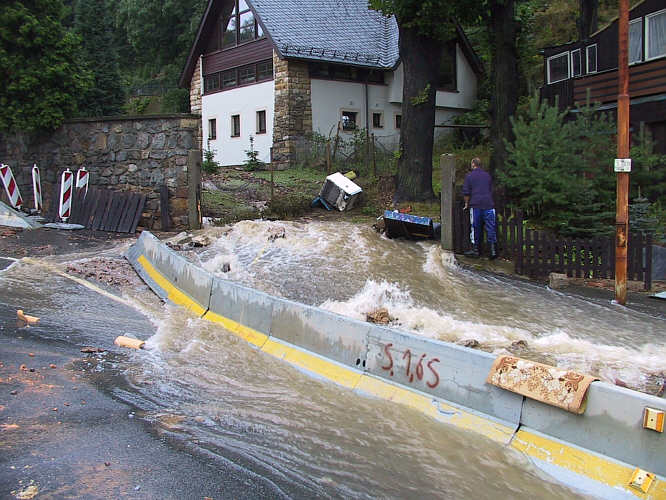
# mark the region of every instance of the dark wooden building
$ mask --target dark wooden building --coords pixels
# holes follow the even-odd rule
[[[541,89],[541,98],[553,103],[557,98],[560,108],[575,108],[576,104],[585,103],[589,95],[590,101],[601,103],[601,109],[613,112],[616,108],[618,89],[618,22],[616,18],[609,25],[593,34],[587,39],[544,49],[544,85]],[[631,9],[629,30],[630,98],[630,119],[632,131],[636,132],[642,123],[652,133],[658,152],[666,154],[666,0],[644,0]]]

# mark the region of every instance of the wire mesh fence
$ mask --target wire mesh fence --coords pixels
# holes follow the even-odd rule
[[[398,136],[377,136],[361,128],[351,133],[338,133],[333,136],[326,136],[316,133],[297,139],[293,158],[296,165],[318,168],[327,173],[353,170],[362,175],[371,175],[375,177],[394,174],[397,164]]]

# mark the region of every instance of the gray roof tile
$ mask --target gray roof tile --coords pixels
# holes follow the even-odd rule
[[[278,50],[283,56],[342,63],[379,68],[393,68],[399,59],[398,37],[398,28],[394,17],[386,17],[368,8],[366,0],[317,0],[313,1],[291,0],[248,0],[260,18],[274,42]]]

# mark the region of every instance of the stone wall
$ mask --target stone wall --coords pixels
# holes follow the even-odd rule
[[[288,168],[295,153],[299,139],[312,133],[311,85],[307,63],[298,61],[280,59],[274,51],[273,59],[275,79],[275,95],[273,145],[273,161],[276,168],[281,169]]]
[[[199,59],[196,64],[194,70],[190,84],[190,107],[191,113],[196,114],[201,114],[202,108],[202,99],[201,76],[201,59]]]
[[[0,135],[0,161],[12,167],[26,206],[33,208],[31,168],[36,163],[40,169],[45,206],[46,210],[54,200],[54,188],[57,184],[62,171],[69,168],[74,172],[84,165],[90,173],[90,185],[113,190],[143,192],[148,196],[140,226],[148,228],[161,228],[160,209],[160,187],[165,183],[169,189],[169,210],[172,227],[178,229],[188,227],[188,154],[192,151],[198,151],[199,155],[190,155],[190,159],[200,157],[199,138],[201,134],[201,118],[195,115],[165,115],[121,118],[84,119],[67,122],[52,134],[35,137],[20,135]],[[3,189],[2,199],[6,202],[6,196]]]

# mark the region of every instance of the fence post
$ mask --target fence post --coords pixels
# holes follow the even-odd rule
[[[374,133],[371,135],[372,139],[372,159],[373,171],[373,175],[375,179],[377,178],[376,159],[376,148],[375,137]]]
[[[648,232],[646,235],[645,244],[645,271],[644,282],[645,290],[647,291],[651,290],[652,284],[652,233]]]
[[[190,229],[200,229],[202,223],[201,200],[201,162],[202,152],[199,150],[192,150],[188,152],[187,164],[188,172],[188,224]]]
[[[518,274],[523,274],[523,213],[520,209],[516,213],[515,223],[516,221],[516,255],[515,272]]]
[[[330,142],[328,139],[326,142],[326,174],[328,175],[331,171],[331,147]]]
[[[454,251],[454,231],[453,227],[454,215],[455,193],[455,155],[451,154],[443,154],[440,156],[441,178],[441,245],[444,250]]]

